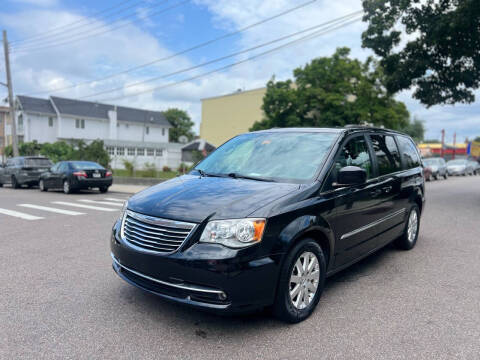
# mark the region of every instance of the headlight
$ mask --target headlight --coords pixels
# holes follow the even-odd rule
[[[265,227],[266,219],[250,218],[245,219],[219,220],[209,222],[201,235],[200,242],[221,244],[228,247],[235,248],[243,248],[260,242],[262,239]]]

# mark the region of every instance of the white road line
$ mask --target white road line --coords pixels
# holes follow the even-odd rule
[[[113,201],[115,201],[122,202],[122,203],[126,201],[126,199],[110,198],[104,198],[104,200]]]
[[[49,212],[58,213],[62,214],[75,216],[80,215],[84,215],[84,213],[68,210],[43,206],[36,205],[32,204],[18,204],[18,206],[41,210]]]
[[[86,199],[82,199],[78,201],[89,203],[101,205],[109,205],[122,207],[123,205],[122,203],[118,203],[102,201],[97,201]]]
[[[77,207],[95,210],[104,211],[118,211],[118,209],[107,208],[103,207],[93,206],[75,203],[59,201],[55,201],[51,203],[57,204],[75,207]]]
[[[27,214],[20,212],[0,208],[0,213],[3,214],[15,217],[21,218],[27,220],[39,220],[44,218]]]

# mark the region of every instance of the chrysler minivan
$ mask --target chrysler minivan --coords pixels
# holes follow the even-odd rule
[[[288,322],[299,322],[308,317],[317,305],[327,278],[392,242],[401,249],[410,250],[416,245],[425,197],[425,185],[420,157],[415,144],[410,137],[398,132],[361,126],[351,126],[340,129],[318,129],[298,128],[274,129],[243,134],[228,141],[195,166],[190,173],[159,184],[134,195],[125,204],[120,217],[114,225],[111,240],[111,253],[114,271],[128,283],[169,300],[222,313],[248,312],[259,308],[270,307],[275,315]]]

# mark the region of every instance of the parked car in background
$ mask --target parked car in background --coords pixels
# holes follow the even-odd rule
[[[107,192],[113,181],[112,172],[106,169],[98,163],[87,161],[61,161],[42,174],[39,181],[39,187],[41,191],[47,191],[50,189],[62,189],[67,194],[76,190],[98,188],[101,193]]]
[[[424,166],[430,168],[431,172],[431,176],[436,180],[440,177],[442,177],[445,179],[449,178],[448,177],[448,172],[445,160],[442,158],[427,158],[423,160]]]
[[[413,140],[404,134],[388,130],[357,126],[340,129],[273,129],[239,135],[224,144],[202,161],[188,174],[159,184],[134,195],[126,203],[120,216],[114,225],[110,243],[114,271],[127,282],[169,300],[213,311],[236,313],[271,306],[278,317],[289,322],[299,322],[308,317],[317,305],[327,277],[347,267],[392,242],[403,250],[413,249],[417,241],[424,200],[424,181],[419,153]]]
[[[447,162],[447,166],[448,174],[451,175],[455,175],[459,176],[460,175],[464,176],[469,175],[473,175],[473,167],[470,161],[469,161],[465,159],[454,159],[456,160],[451,160]]]
[[[476,160],[470,160],[471,165],[473,170],[473,174],[475,175],[479,175],[480,173],[480,163]]]
[[[24,185],[30,187],[36,185],[38,185],[40,176],[42,173],[52,166],[52,162],[46,157],[34,156],[21,156],[7,159],[6,164],[0,168],[0,188],[5,184],[11,184],[12,188],[18,189]]]

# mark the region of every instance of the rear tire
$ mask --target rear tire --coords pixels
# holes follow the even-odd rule
[[[395,240],[395,246],[400,249],[405,250],[411,250],[416,244],[418,238],[420,226],[420,213],[418,205],[413,205],[410,210],[407,219],[404,232],[399,238]]]
[[[445,180],[449,179],[448,178],[448,173],[445,173],[443,177],[444,177]]]
[[[72,192],[71,185],[69,181],[70,180],[64,180],[63,185],[63,192],[66,194],[70,194]]]
[[[438,174],[434,174],[436,175],[433,175],[434,180],[438,180]]]
[[[40,180],[39,183],[39,187],[40,191],[45,192],[49,191],[48,190],[48,189],[49,188],[45,187],[44,180]]]
[[[105,193],[109,191],[107,190],[110,188],[106,187],[100,187],[99,190],[101,193]]]
[[[12,188],[16,189],[20,188],[20,185],[17,180],[15,176],[12,176],[11,181]]]
[[[326,274],[326,261],[321,247],[312,239],[306,238],[294,246],[287,256],[282,267],[278,284],[276,298],[273,307],[273,312],[276,317],[284,321],[291,323],[297,323],[304,320],[309,317],[317,305],[324,287]],[[311,267],[309,271],[309,264]]]

